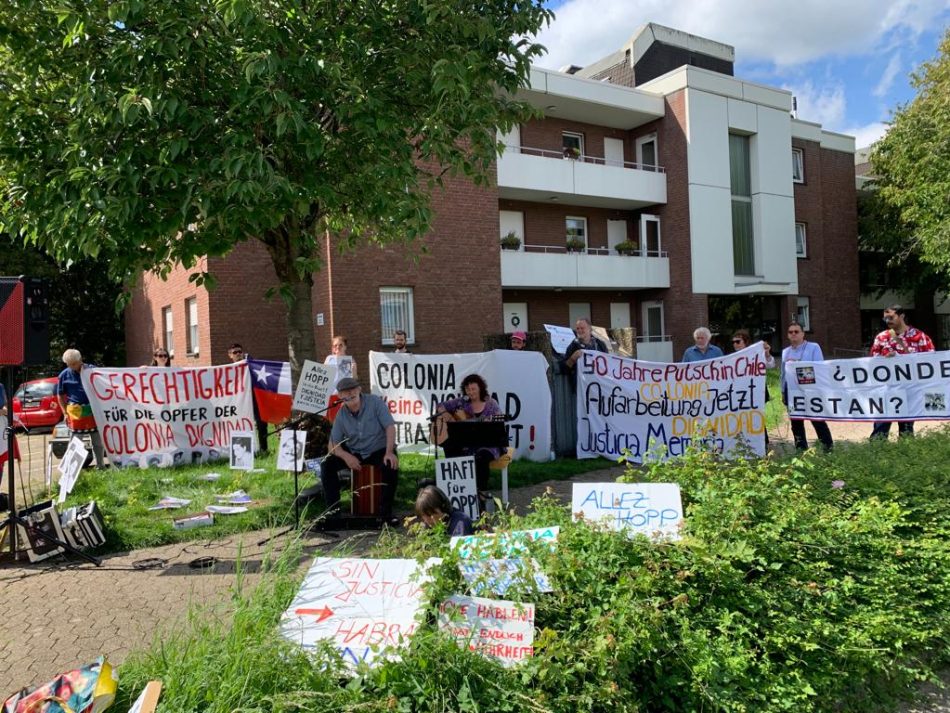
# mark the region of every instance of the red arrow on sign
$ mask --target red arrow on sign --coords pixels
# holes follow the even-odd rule
[[[307,608],[300,608],[295,610],[295,614],[300,615],[314,615],[318,617],[316,621],[318,623],[330,617],[334,613],[329,607],[325,606],[319,609]]]

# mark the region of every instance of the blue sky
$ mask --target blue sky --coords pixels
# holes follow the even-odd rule
[[[857,147],[866,146],[882,135],[893,110],[914,97],[909,75],[920,63],[935,56],[941,38],[950,24],[950,0],[679,0],[555,0],[549,4],[558,18],[537,37],[549,50],[537,64],[554,70],[571,63],[584,66],[623,46],[642,23],[655,22],[734,46],[736,53],[736,77],[790,90],[798,99],[798,118],[821,123],[824,128],[856,136]]]

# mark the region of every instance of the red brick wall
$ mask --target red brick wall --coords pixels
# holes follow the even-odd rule
[[[498,210],[521,211],[524,215],[524,247],[529,250],[533,246],[550,246],[564,248],[566,240],[566,232],[565,221],[568,216],[586,218],[588,234],[587,243],[590,248],[607,248],[607,220],[627,220],[627,235],[630,240],[637,240],[637,212],[633,211],[576,206],[551,203],[537,203],[501,199],[498,203]]]
[[[634,161],[634,148],[628,131],[599,126],[552,117],[548,117],[541,120],[532,120],[521,126],[521,146],[528,148],[543,149],[560,153],[563,147],[562,132],[567,131],[584,135],[584,155],[593,157],[604,158],[604,138],[609,137],[624,140],[624,161]]]

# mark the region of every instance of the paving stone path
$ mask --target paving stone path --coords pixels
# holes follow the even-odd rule
[[[46,681],[61,672],[104,655],[114,664],[121,664],[132,650],[147,646],[171,627],[183,622],[193,604],[225,603],[236,580],[236,564],[240,559],[247,587],[259,582],[261,558],[281,545],[281,539],[261,546],[257,543],[269,533],[252,532],[216,541],[171,545],[106,556],[101,567],[60,560],[31,564],[6,560],[0,567],[0,610],[4,615],[0,624],[0,701],[20,687]],[[573,482],[593,482],[615,479],[623,470],[618,467],[579,475],[571,481],[549,481],[511,491],[511,501],[516,508],[524,508],[539,495],[550,489],[561,498],[569,499]],[[371,533],[346,533],[339,540],[316,534],[303,536],[305,554],[300,567],[305,567],[314,555],[362,551],[373,541]],[[900,713],[950,713],[950,691],[924,687],[926,702],[901,709]],[[24,471],[35,493],[42,489],[43,457],[45,443],[28,443],[32,456]],[[837,441],[856,441],[868,437],[868,425],[832,424],[832,431]],[[775,448],[791,449],[787,424],[771,434]],[[163,560],[159,569],[135,569],[136,563],[153,558]],[[214,567],[194,568],[189,563],[201,557],[215,557]],[[950,686],[950,671],[946,671],[945,682]]]

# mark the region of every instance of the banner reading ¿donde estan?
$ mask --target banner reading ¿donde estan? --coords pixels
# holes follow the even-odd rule
[[[764,456],[766,366],[762,346],[757,344],[724,357],[689,363],[654,363],[586,350],[577,363],[577,458],[602,456],[615,459],[626,455],[631,462],[641,462],[648,455],[681,456],[692,444],[731,456],[741,440],[755,454]]]
[[[250,377],[246,361],[232,364],[196,368],[150,367],[120,369],[92,368],[82,370],[82,379],[110,462],[119,467],[145,467],[168,466],[219,459],[228,455],[231,432],[253,432],[255,428]]]
[[[862,421],[950,420],[950,351],[898,355],[893,357],[873,357],[819,362],[789,361],[785,366],[789,416],[819,420]]]

